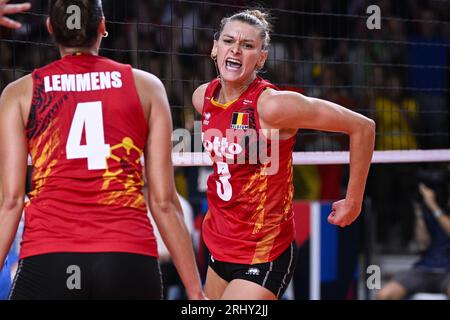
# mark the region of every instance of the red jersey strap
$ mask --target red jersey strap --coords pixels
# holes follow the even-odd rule
[[[204,98],[203,106],[202,111],[202,117],[206,111],[209,110],[210,106],[210,102],[214,97],[214,92],[215,94],[217,88],[220,84],[220,78],[216,78],[214,79],[208,83],[208,85],[205,91]]]
[[[278,91],[279,89],[278,87],[269,82],[265,80],[262,80],[260,86],[257,87],[255,91],[254,96],[255,102],[256,100],[254,111],[255,109],[255,120],[257,128],[260,129],[262,128],[260,122],[257,101],[264,90],[270,88]],[[296,139],[296,137],[294,136],[288,139],[289,140]]]

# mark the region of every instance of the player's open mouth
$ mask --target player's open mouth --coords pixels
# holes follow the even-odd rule
[[[228,58],[227,60],[226,58],[225,64],[227,69],[232,71],[236,71],[240,69],[242,65],[242,64],[239,60],[230,58]]]

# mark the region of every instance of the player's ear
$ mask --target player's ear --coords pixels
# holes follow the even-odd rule
[[[47,16],[46,22],[46,26],[48,31],[50,35],[53,35],[53,30],[52,26],[50,22],[50,18],[48,17]]]
[[[211,57],[214,61],[217,57],[217,40],[214,40],[213,48],[212,48],[211,53]]]
[[[260,56],[258,60],[256,68],[259,70],[261,70],[263,68],[266,61],[268,57],[268,50],[262,50],[260,54]]]
[[[106,28],[105,17],[102,17],[102,18],[99,24],[98,30],[98,34],[99,34],[104,37],[107,37],[105,36],[107,33]]]

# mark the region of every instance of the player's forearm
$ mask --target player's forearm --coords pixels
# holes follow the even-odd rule
[[[186,289],[189,298],[194,299],[199,298],[202,292],[201,283],[195,259],[191,238],[184,221],[181,209],[176,203],[170,202],[165,203],[151,204],[150,208],[163,240],[168,249],[182,281]]]
[[[18,203],[16,204],[10,202],[9,204],[4,201],[0,201],[0,269],[3,267],[6,257],[14,240],[20,220],[23,207],[23,204]]]
[[[361,205],[363,198],[365,186],[374,149],[375,135],[375,123],[367,118],[358,128],[358,129],[350,133],[350,173],[346,197],[346,199],[357,204]]]

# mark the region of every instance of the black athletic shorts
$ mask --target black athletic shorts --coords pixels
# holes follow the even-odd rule
[[[419,292],[442,293],[447,293],[448,288],[450,285],[450,271],[434,271],[422,268],[414,268],[409,270],[402,272],[397,273],[392,279],[392,280],[401,284],[406,290],[408,295],[414,294]]]
[[[228,282],[230,282],[235,279],[242,279],[256,283],[269,290],[278,298],[282,297],[292,278],[295,269],[297,257],[297,246],[296,248],[295,240],[278,258],[271,262],[256,264],[240,264],[217,261],[214,257],[210,255],[209,262],[209,266],[223,279]]]
[[[125,253],[106,252],[104,253],[55,253],[33,256],[20,260],[15,278],[11,287],[9,299],[14,300],[68,300],[77,299],[84,300],[97,299],[101,300],[112,299],[162,299],[162,284],[159,263],[156,258],[144,255]]]

